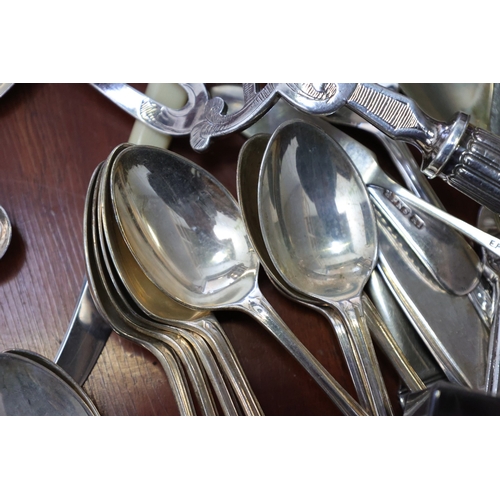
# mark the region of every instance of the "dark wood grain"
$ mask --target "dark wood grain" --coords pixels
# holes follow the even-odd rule
[[[67,327],[85,275],[82,229],[85,195],[92,172],[116,145],[127,141],[133,124],[132,119],[86,84],[16,84],[0,101],[0,203],[10,216],[14,228],[12,244],[0,263],[0,351],[12,348],[30,349],[52,359],[56,353]],[[226,311],[216,314],[236,351],[265,413],[269,415],[339,415],[339,411],[291,356],[255,321],[242,313]],[[144,349],[113,333],[92,373],[84,387],[103,415],[177,415],[177,409],[165,375],[156,358]],[[260,285],[265,295],[295,333],[318,359],[353,396],[353,387],[333,333],[324,319],[317,314],[286,299],[273,288],[265,276],[261,274]],[[236,195],[236,161],[243,137],[236,135],[216,141],[206,153],[200,154],[191,151],[187,138],[174,139],[170,149],[185,155],[214,174]],[[446,203],[452,208],[457,207],[458,215],[473,222],[477,213],[477,206],[440,182],[438,188],[446,194]],[[400,412],[397,401],[398,377],[381,355],[382,368],[396,413]]]

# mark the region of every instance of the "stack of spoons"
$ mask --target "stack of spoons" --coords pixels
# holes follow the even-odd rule
[[[98,167],[88,190],[85,213],[85,255],[90,292],[99,311],[116,332],[144,346],[156,356],[166,372],[181,415],[216,415],[220,413],[227,415],[260,415],[262,411],[251,389],[231,346],[214,317],[182,306],[172,301],[150,282],[132,257],[118,229],[111,205],[109,180],[114,161],[121,152],[132,145],[123,145],[116,148],[105,162]]]

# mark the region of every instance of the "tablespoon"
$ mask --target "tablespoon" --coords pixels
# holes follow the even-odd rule
[[[190,381],[203,415],[216,415],[218,412],[206,380],[208,378],[215,393],[221,409],[225,415],[237,415],[238,411],[219,368],[213,357],[213,353],[203,339],[188,330],[171,325],[154,322],[145,317],[130,298],[118,275],[114,262],[107,246],[104,234],[104,202],[101,197],[104,191],[102,187],[106,178],[107,169],[102,169],[98,179],[93,216],[93,233],[96,244],[95,253],[96,261],[102,282],[118,315],[133,328],[164,343],[181,360]],[[198,357],[201,362],[204,371],[198,365]]]
[[[134,307],[117,275],[112,259],[103,241],[101,225],[95,219],[93,228],[99,228],[96,236],[98,243],[95,249],[95,256],[101,280],[108,293],[109,299],[119,316],[131,327],[163,343],[181,362],[199,406],[201,413],[205,415],[214,415],[218,414],[215,403],[207,382],[207,376],[217,395],[224,413],[228,415],[236,415],[237,412],[219,369],[212,357],[207,345],[189,331],[184,330],[170,326],[154,323],[143,317]],[[97,206],[96,213],[102,207]]]
[[[102,179],[99,185],[99,200],[98,223],[104,256],[109,251],[110,275],[117,275],[115,286],[118,292],[122,287],[127,290],[121,293],[126,296],[135,304],[135,316],[148,316],[148,320],[141,320],[151,325],[151,321],[178,328],[178,332],[185,332],[201,349],[206,342],[215,356],[229,381],[246,415],[262,415],[263,413],[232,347],[215,317],[207,312],[190,309],[174,301],[154,285],[144,273],[133,257],[125,243],[115,220],[111,199],[109,180],[111,169],[110,162],[102,172]],[[221,387],[217,387],[220,399],[227,399],[220,393]],[[205,354],[204,363],[210,362]],[[123,145],[122,150],[129,146]],[[212,376],[216,374],[211,370]]]
[[[370,412],[366,384],[359,366],[359,359],[346,329],[338,313],[322,301],[303,293],[299,290],[289,286],[275,266],[267,250],[262,234],[259,220],[257,191],[258,185],[259,169],[265,150],[270,138],[270,134],[257,134],[248,139],[240,150],[237,169],[237,182],[238,198],[243,218],[248,235],[264,269],[271,282],[286,296],[315,310],[325,316],[334,329],[343,352],[361,404],[366,410]],[[421,391],[425,386],[406,359],[404,355],[392,338],[376,309],[364,293],[363,302],[367,311],[367,318],[370,330],[374,333],[376,339],[410,390],[415,391]]]
[[[100,170],[96,184],[94,196],[93,225],[93,233],[96,244],[95,255],[98,263],[103,262],[99,267],[104,285],[109,282],[108,292],[119,314],[133,327],[142,329],[146,334],[150,333],[159,340],[165,342],[182,359],[203,413],[211,415],[216,413],[212,398],[205,379],[204,374],[198,365],[197,359],[190,350],[194,349],[201,361],[220,400],[223,411],[227,414],[237,414],[219,369],[213,359],[212,354],[205,343],[196,336],[182,329],[161,325],[154,324],[148,320],[141,317],[133,307],[123,291],[123,286],[117,277],[115,263],[109,253],[104,233],[107,226],[104,212],[107,206],[107,183],[112,162],[118,153],[127,148],[130,144],[121,144],[114,149],[108,160]]]
[[[109,242],[116,271],[130,299],[139,310],[136,314],[150,318],[149,322],[159,325],[183,326],[182,330],[187,331],[209,345],[232,389],[245,415],[263,415],[262,410],[231,347],[215,317],[211,318],[204,316],[197,319],[182,320],[172,314],[172,310],[179,307],[172,307],[170,303],[172,299],[168,297],[149,280],[131,254],[115,223],[109,232]]]
[[[204,169],[180,156],[160,149],[136,146],[123,151],[113,164],[111,175],[111,191],[114,210],[122,234],[129,248],[146,275],[165,293],[186,306],[200,310],[234,309],[248,313],[260,322],[280,341],[323,389],[343,413],[350,415],[366,415],[365,411],[338,383],[294,335],[260,292],[257,281],[259,263],[248,239],[237,203],[226,188]]]
[[[187,389],[187,384],[182,369],[174,355],[160,342],[147,336],[133,328],[118,315],[106,288],[103,284],[100,267],[95,254],[95,244],[93,230],[94,211],[93,194],[99,170],[99,166],[94,173],[89,184],[84,211],[84,251],[89,290],[96,308],[101,315],[113,328],[120,335],[140,345],[148,350],[157,358],[165,372],[181,415],[194,415],[195,411],[190,393]]]
[[[118,313],[128,324],[169,345],[174,341],[173,349],[187,347],[186,342],[191,346],[200,360],[217,398],[223,413],[227,415],[235,415],[239,413],[233,400],[232,395],[214,358],[213,353],[203,339],[189,330],[170,324],[155,322],[144,315],[130,295],[120,276],[112,256],[106,244],[104,235],[102,233],[102,223],[96,222],[100,232],[98,237],[101,244],[96,248],[96,252],[106,269],[101,269],[103,281]],[[187,361],[187,372],[191,374],[192,386],[199,399],[203,413],[210,415],[217,414],[204,375],[197,366],[197,361],[191,357]]]
[[[359,357],[368,384],[372,411],[379,415],[392,414],[391,408],[363,311],[361,293],[376,263],[377,249],[377,232],[375,216],[368,194],[356,169],[341,147],[324,133],[302,121],[290,121],[280,126],[274,133],[266,149],[259,174],[258,189],[259,218],[265,245],[275,266],[289,285],[330,305],[339,311],[347,326]]]

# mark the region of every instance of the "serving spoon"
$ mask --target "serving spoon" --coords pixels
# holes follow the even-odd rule
[[[261,230],[258,212],[258,199],[257,195],[259,170],[271,134],[256,134],[246,141],[240,151],[237,168],[237,185],[238,199],[246,229],[253,246],[266,273],[272,283],[287,297],[315,310],[324,316],[331,324],[336,334],[344,355],[360,402],[367,411],[371,411],[366,383],[360,370],[358,356],[345,327],[338,313],[333,308],[326,306],[324,302],[302,292],[288,283],[277,269],[267,250]],[[368,326],[374,335],[377,342],[384,351],[410,391],[421,391],[426,387],[394,341],[377,310],[365,293],[362,298],[366,310]]]
[[[317,128],[299,120],[284,123],[274,132],[266,149],[259,173],[258,190],[259,220],[266,247],[278,271],[289,285],[337,309],[345,321],[361,363],[364,376],[370,388],[372,410],[378,415],[392,414],[392,410],[363,312],[361,293],[376,263],[377,251],[377,231],[375,215],[367,192],[356,169],[341,147]]]
[[[366,415],[365,411],[340,385],[293,334],[262,294],[257,283],[259,263],[245,230],[238,205],[226,188],[204,169],[180,156],[160,149],[136,146],[129,148],[121,153],[114,163],[111,174],[111,191],[114,210],[123,237],[135,258],[145,273],[162,291],[187,307],[203,310],[233,309],[249,313],[279,340],[323,389],[345,415]]]

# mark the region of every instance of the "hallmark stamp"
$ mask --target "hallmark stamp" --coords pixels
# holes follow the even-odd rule
[[[418,229],[422,229],[425,225],[423,219],[413,212],[411,208],[407,205],[394,193],[388,189],[384,189],[384,195],[403,215],[407,217],[412,224]]]

